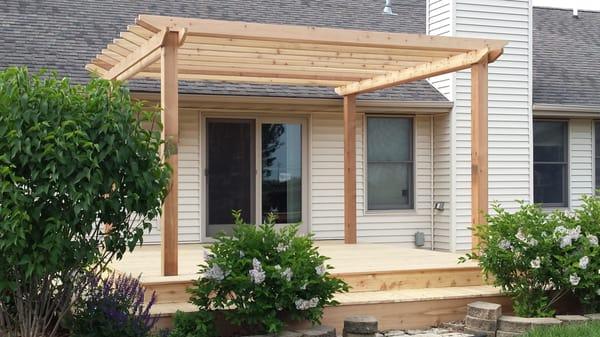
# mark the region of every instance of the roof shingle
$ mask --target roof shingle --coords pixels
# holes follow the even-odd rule
[[[600,106],[600,64],[597,59],[600,54],[600,12],[586,11],[579,11],[578,17],[574,17],[571,9],[534,8],[533,13],[533,102],[537,104],[555,104],[589,106]]]
[[[384,0],[258,0],[219,1],[215,0],[156,0],[152,1],[132,0],[51,0],[18,0],[4,3],[0,16],[0,69],[14,65],[27,65],[34,70],[41,68],[56,69],[59,74],[69,76],[77,83],[85,83],[90,77],[84,66],[135,19],[138,14],[152,14],[267,23],[308,25],[396,32],[423,33],[425,26],[425,0],[402,0],[393,6],[397,16],[382,15]],[[235,84],[216,82],[182,82],[179,89],[183,93],[199,93],[204,94],[333,98],[338,97],[331,88],[276,85]],[[405,101],[445,101],[444,97],[424,80],[361,96],[365,99],[389,99]],[[132,90],[145,91],[157,91],[159,87],[156,80],[136,80],[129,83]]]

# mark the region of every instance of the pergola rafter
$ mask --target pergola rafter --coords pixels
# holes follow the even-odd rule
[[[280,25],[146,15],[140,15],[136,21],[85,67],[106,79],[126,80],[140,77],[161,79],[161,102],[163,109],[164,137],[178,142],[178,80],[194,80],[328,86],[344,97],[344,167],[345,243],[356,243],[356,149],[355,120],[357,95],[468,68],[473,68],[473,99],[472,158],[473,166],[473,224],[484,223],[482,211],[487,211],[487,64],[495,61],[502,53],[506,41],[494,40],[366,31],[304,26]],[[177,275],[177,154],[168,160],[173,168],[175,178],[173,187],[165,203],[163,215],[163,270],[166,275]]]

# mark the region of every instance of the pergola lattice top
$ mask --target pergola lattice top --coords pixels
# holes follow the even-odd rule
[[[177,55],[178,78],[185,80],[198,80],[330,86],[335,87],[338,94],[343,95],[362,93],[467,68],[485,58],[491,63],[501,55],[506,42],[498,40],[464,38],[312,27],[308,26],[279,25],[145,15],[139,15],[135,25],[132,25],[85,67],[105,78],[123,80],[136,77],[161,78],[160,62],[161,50],[168,32],[179,32],[179,45]]]

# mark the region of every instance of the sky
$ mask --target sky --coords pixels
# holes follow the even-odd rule
[[[600,10],[600,1],[596,0],[533,0],[533,6],[542,6],[563,8],[567,8],[571,9],[574,7],[576,7],[583,10],[587,9],[594,10]]]

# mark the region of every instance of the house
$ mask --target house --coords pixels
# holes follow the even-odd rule
[[[543,202],[547,207],[577,207],[579,196],[594,192],[595,118],[600,108],[600,99],[595,95],[598,67],[590,56],[600,47],[594,37],[580,32],[598,31],[599,13],[580,11],[576,17],[570,10],[532,8],[529,0],[409,0],[392,2],[393,15],[383,13],[384,0],[278,1],[238,1],[226,3],[211,0],[145,1],[54,1],[41,3],[9,2],[0,17],[2,24],[0,66],[23,65],[56,69],[81,84],[90,78],[85,66],[141,13],[264,23],[300,25],[504,40],[509,41],[502,56],[489,67],[489,201],[497,201],[509,209],[518,207],[516,200]],[[328,87],[235,83],[207,81],[181,81],[179,141],[179,243],[208,242],[217,231],[230,229],[230,210],[239,208],[248,222],[260,222],[267,212],[274,212],[282,224],[301,222],[301,231],[313,233],[318,240],[342,240],[344,236],[344,137],[341,98]],[[456,252],[468,250],[472,247],[471,166],[471,89],[469,69],[358,96],[356,135],[356,234],[358,242],[391,243],[403,247],[416,247],[418,234],[424,234],[423,248]],[[129,85],[137,98],[158,102],[159,82],[154,80],[132,80]],[[145,237],[145,243],[160,243],[160,226]]]

